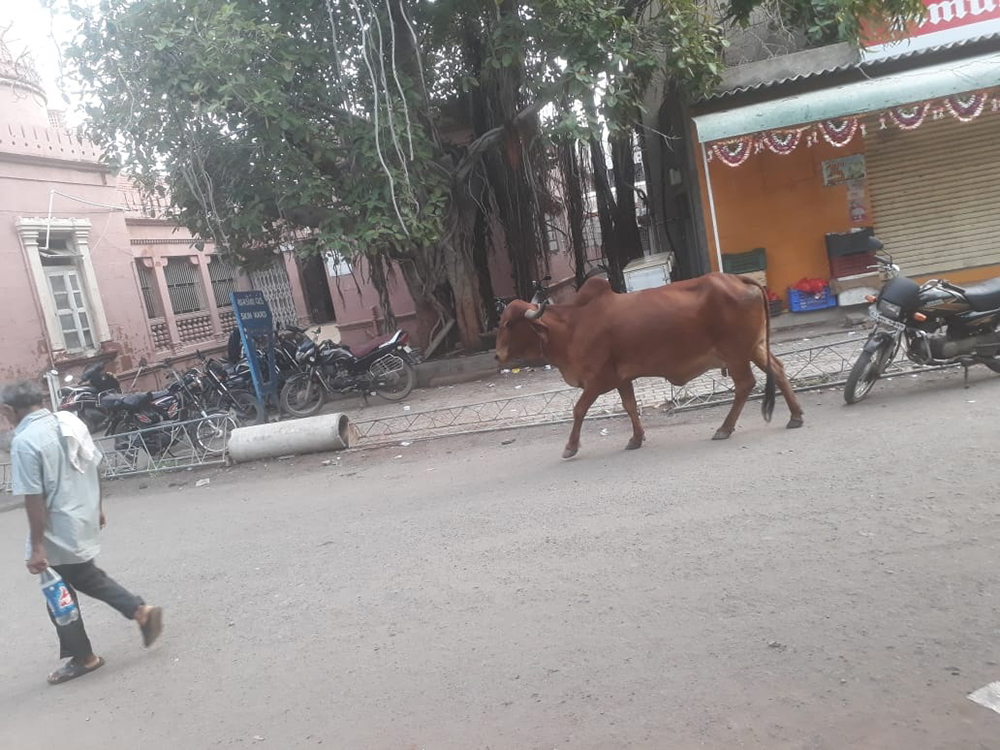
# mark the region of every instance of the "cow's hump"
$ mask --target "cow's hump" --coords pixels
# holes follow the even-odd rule
[[[606,278],[594,276],[584,282],[574,299],[573,303],[577,305],[584,305],[593,300],[599,297],[610,294],[614,294],[610,284]]]

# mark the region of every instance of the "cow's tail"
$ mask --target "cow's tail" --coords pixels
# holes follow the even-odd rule
[[[744,277],[744,281],[757,287],[760,292],[764,308],[766,331],[766,349],[767,365],[765,369],[766,379],[764,397],[762,403],[762,415],[765,421],[770,422],[772,418],[776,402],[776,387],[774,373],[771,364],[772,357],[770,345],[771,337],[771,325],[770,306],[766,290],[763,286],[754,280]]]

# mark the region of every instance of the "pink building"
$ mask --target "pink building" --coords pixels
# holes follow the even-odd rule
[[[214,252],[213,243],[196,238],[164,217],[163,206],[143,197],[126,179],[113,174],[101,161],[98,149],[62,126],[60,114],[48,110],[45,94],[29,61],[15,60],[0,42],[0,307],[4,324],[0,329],[0,382],[24,377],[35,378],[50,370],[77,375],[91,363],[102,362],[129,388],[162,388],[169,365],[181,369],[193,363],[195,351],[220,351],[234,323],[228,295],[234,290],[262,289],[279,323],[337,323],[344,344],[361,344],[384,330],[384,315],[363,263],[352,268],[331,258],[299,258],[291,247],[276,253],[271,267],[247,273]],[[398,272],[391,283],[391,301],[399,324],[415,336],[415,306]],[[556,283],[573,275],[564,232],[555,231],[550,238],[549,266]],[[496,295],[509,296],[513,291],[507,254],[501,239],[490,256]],[[502,229],[495,227],[493,237],[502,239]]]
[[[36,73],[24,57],[16,61],[0,43],[0,307],[4,324],[0,329],[0,381],[39,376],[47,370],[76,374],[94,362],[103,362],[127,384],[151,388],[163,384],[167,360],[183,368],[197,349],[211,350],[222,346],[234,323],[228,293],[235,289],[262,289],[280,321],[305,323],[309,317],[297,262],[291,253],[278,253],[272,267],[246,275],[215,254],[211,243],[203,243],[162,217],[159,207],[142,201],[126,180],[118,179],[100,161],[99,150],[63,127],[57,113],[50,112]]]

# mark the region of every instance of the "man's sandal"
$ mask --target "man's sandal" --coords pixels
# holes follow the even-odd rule
[[[105,661],[102,657],[98,657],[98,661],[94,665],[87,667],[82,664],[77,663],[74,659],[70,659],[58,669],[49,675],[47,680],[50,685],[55,685],[64,683],[95,671],[104,665]]]

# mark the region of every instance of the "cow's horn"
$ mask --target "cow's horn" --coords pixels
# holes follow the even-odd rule
[[[536,309],[530,309],[526,311],[524,315],[526,319],[531,320],[535,320],[541,317],[547,305],[547,300],[537,305]]]

